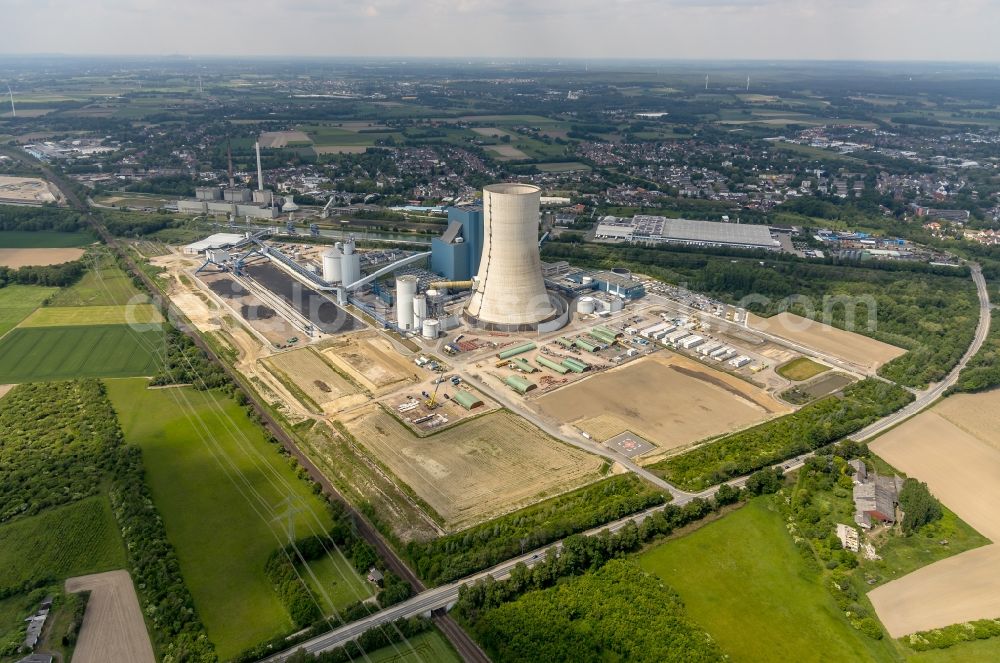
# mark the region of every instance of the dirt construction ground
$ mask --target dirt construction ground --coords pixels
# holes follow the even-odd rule
[[[748,313],[748,321],[751,328],[763,331],[822,352],[870,371],[905,353],[905,350],[856,333],[850,332],[809,320],[793,314],[785,312],[765,319]],[[858,324],[864,324],[865,320],[859,320]]]
[[[65,591],[74,593],[88,590],[91,592],[79,638],[73,656],[73,663],[155,663],[155,658],[132,580],[127,571],[120,570],[68,579]]]
[[[363,386],[377,395],[385,392],[405,381],[417,381],[418,368],[398,353],[387,340],[375,333],[369,332],[340,337],[334,342],[321,344],[324,356],[331,360],[336,366],[346,372]]]
[[[62,264],[76,260],[83,256],[85,250],[77,248],[0,248],[0,265],[12,268],[18,268],[26,266],[42,266]]]
[[[263,360],[270,370],[285,381],[293,382],[310,399],[328,413],[333,413],[348,406],[364,402],[367,398],[360,389],[335,371],[320,354],[310,347],[306,347],[287,352],[283,352]]]
[[[881,620],[893,637],[967,621],[1000,616],[1000,514],[996,507],[1000,502],[1000,390],[983,394],[954,396],[882,436],[871,445],[873,451],[908,475],[926,482],[934,495],[964,520],[994,543],[938,562],[873,590],[869,596]]]
[[[540,397],[531,404],[545,416],[562,423],[572,423],[602,442],[628,429],[657,445],[662,451],[690,444],[706,438],[742,428],[791,411],[789,407],[778,402],[761,389],[733,376],[709,368],[693,360],[665,351],[661,351],[622,367],[603,372]]]
[[[528,505],[543,496],[551,497],[598,479],[602,460],[598,457],[556,441],[520,417],[507,412],[494,412],[426,437],[417,437],[379,406],[373,405],[355,412],[343,422],[354,437],[439,514],[448,530],[458,530]]]

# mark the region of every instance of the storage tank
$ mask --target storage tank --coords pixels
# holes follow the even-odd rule
[[[360,280],[361,276],[360,269],[360,256],[355,253],[355,246],[354,239],[352,238],[343,244],[341,263],[341,273],[343,285],[348,285]]]
[[[584,296],[586,297],[580,297],[577,301],[577,312],[581,314],[594,314],[596,304],[594,298]]]
[[[581,280],[582,284],[587,285],[589,285],[593,283],[593,277],[589,276],[583,276]]]
[[[439,322],[435,319],[428,319],[423,322],[422,334],[425,339],[434,339],[438,338],[439,332]]]
[[[322,256],[323,280],[329,283],[341,282],[341,252],[335,247],[331,247],[324,252]]]
[[[417,277],[410,275],[405,275],[396,278],[396,301],[397,325],[400,330],[407,330],[414,329],[414,298],[417,288]]]
[[[471,324],[502,331],[537,329],[538,324],[556,318],[557,312],[545,289],[538,249],[540,190],[537,186],[517,183],[501,183],[484,187],[483,194],[484,239],[481,259],[472,294],[464,309],[464,315]]]
[[[427,297],[423,294],[417,294],[413,299],[413,329],[421,329],[423,322],[428,316]]]

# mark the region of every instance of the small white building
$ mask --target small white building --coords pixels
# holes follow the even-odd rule
[[[839,523],[836,525],[836,534],[844,549],[854,552],[858,552],[860,548],[860,540],[858,531],[854,527]]]
[[[732,359],[728,363],[735,368],[740,368],[748,364],[752,361],[750,357],[742,355]]]
[[[705,342],[704,341],[703,337],[697,335],[693,335],[687,338],[686,338],[680,342],[681,347],[685,349],[692,349]]]

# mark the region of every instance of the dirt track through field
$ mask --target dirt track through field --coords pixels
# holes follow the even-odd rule
[[[761,318],[752,314],[748,314],[748,321],[751,328],[763,331],[808,347],[872,371],[891,360],[906,353],[903,349],[876,340],[860,334],[846,331],[786,312],[767,318]],[[865,324],[867,320],[859,319],[858,326]]]
[[[73,663],[155,663],[155,658],[133,583],[127,571],[120,570],[68,579],[66,583],[66,591],[75,593],[87,590],[91,592],[79,638],[73,657]]]
[[[936,497],[994,544],[943,560],[873,590],[869,596],[880,618],[893,637],[967,621],[1000,616],[1000,528],[1000,514],[995,507],[1000,501],[1000,428],[989,428],[981,417],[994,417],[1000,405],[1000,391],[982,394],[954,396],[884,435],[871,445],[873,451],[910,476],[926,482]]]

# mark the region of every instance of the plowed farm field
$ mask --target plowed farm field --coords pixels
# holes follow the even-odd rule
[[[1000,499],[1000,390],[981,394],[953,396],[892,430],[871,444],[871,449],[890,463],[912,477],[926,482],[934,495],[976,530],[991,540],[993,544],[957,555],[927,566],[872,591],[869,596],[882,622],[893,637],[977,619],[996,618],[1000,613],[1000,514],[996,507]]]

